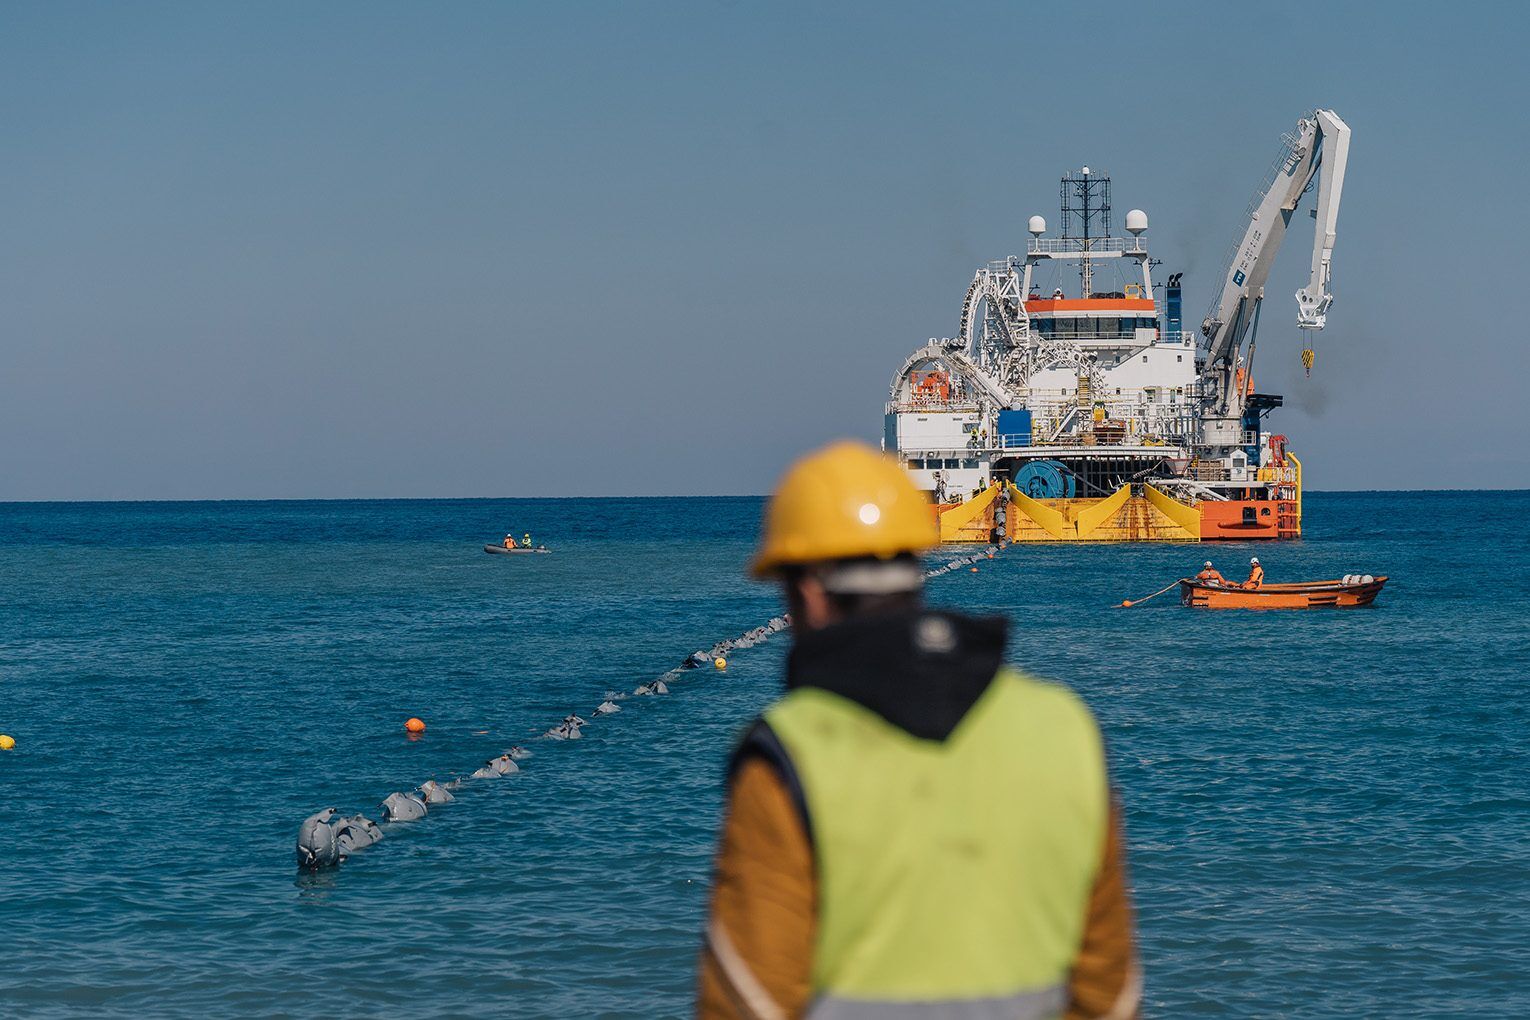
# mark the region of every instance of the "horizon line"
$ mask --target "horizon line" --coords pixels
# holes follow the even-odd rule
[[[391,502],[487,502],[555,500],[627,500],[706,499],[768,499],[770,494],[612,494],[590,495],[480,496],[333,496],[217,497],[78,498],[74,499],[40,498],[0,499],[0,506],[62,505],[246,503],[322,503]],[[1423,488],[1317,489],[1305,490],[1304,495],[1377,494],[1530,493],[1530,486],[1513,488]]]

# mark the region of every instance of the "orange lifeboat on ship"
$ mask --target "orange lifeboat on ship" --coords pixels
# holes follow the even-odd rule
[[[1387,581],[1387,576],[1365,576],[1338,580],[1283,584],[1263,584],[1259,589],[1245,589],[1237,586],[1186,579],[1180,580],[1181,602],[1186,606],[1220,609],[1297,609],[1331,607],[1353,607],[1371,605]]]

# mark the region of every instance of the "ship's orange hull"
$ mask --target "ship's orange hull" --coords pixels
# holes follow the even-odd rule
[[[1244,589],[1232,586],[1185,580],[1180,582],[1182,604],[1186,606],[1227,609],[1255,609],[1272,608],[1293,609],[1366,606],[1373,602],[1389,578],[1380,575],[1369,582],[1347,584],[1341,581],[1323,581],[1292,584],[1267,584],[1258,589]]]

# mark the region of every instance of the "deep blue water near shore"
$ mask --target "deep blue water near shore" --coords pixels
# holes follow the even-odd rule
[[[298,879],[291,852],[298,821],[323,806],[371,810],[386,793],[472,769],[488,755],[671,668],[688,652],[763,622],[779,610],[773,592],[740,577],[761,509],[757,499],[0,505],[0,728],[20,741],[0,765],[0,1015],[208,1016],[233,1014],[518,1015],[679,1015],[687,1013],[724,760],[736,732],[774,694],[787,639],[736,654],[726,674],[693,672],[665,698],[632,698],[575,744],[538,743],[523,775],[479,785],[326,876]],[[1168,595],[1134,610],[1113,609],[1212,558],[1232,575],[1250,555],[1242,546],[1031,546],[933,582],[934,602],[1012,616],[1011,658],[1077,688],[1101,717],[1124,801],[1152,1015],[1161,1016],[1515,1016],[1530,1015],[1530,787],[1526,696],[1530,493],[1315,494],[1308,498],[1306,541],[1258,549],[1273,580],[1383,571],[1396,579],[1371,611],[1220,613],[1182,609]],[[508,529],[529,530],[558,550],[551,557],[488,557],[478,547]],[[430,724],[423,740],[405,740],[400,722],[413,713]]]

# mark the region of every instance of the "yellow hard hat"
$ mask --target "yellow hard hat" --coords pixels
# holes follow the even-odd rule
[[[897,462],[858,442],[841,441],[806,456],[790,468],[777,487],[766,514],[761,542],[751,568],[754,577],[768,577],[783,566],[870,556],[885,558],[928,550],[940,542],[932,507]]]

